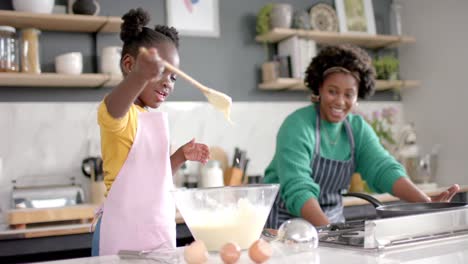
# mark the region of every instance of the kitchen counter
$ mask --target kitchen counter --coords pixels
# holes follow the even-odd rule
[[[325,247],[320,245],[317,249],[307,253],[291,254],[287,256],[276,246],[274,246],[274,255],[267,263],[324,264],[333,264],[337,263],[356,264],[394,264],[398,263],[417,264],[444,264],[448,263],[455,264],[464,264],[468,263],[468,237],[464,237],[447,241],[436,241],[423,245],[417,245],[407,246],[397,249],[378,251],[352,250]],[[117,255],[98,257],[73,259],[54,262],[54,264],[117,264],[132,263],[136,264],[143,263],[185,263],[182,256],[183,252],[183,248],[178,248],[175,254],[179,261],[169,262],[161,262],[145,259],[120,259]],[[211,253],[208,263],[222,263],[218,254]],[[253,263],[249,259],[246,251],[243,251],[239,264],[248,263]],[[154,253],[153,257],[161,256]]]
[[[81,224],[79,225],[66,225],[51,227],[45,227],[32,229],[18,230],[12,230],[0,231],[0,240],[14,238],[33,238],[49,236],[53,236],[85,233],[89,233],[90,231],[91,224]],[[345,207],[358,206],[365,205],[369,205],[369,203],[363,199],[352,197],[343,197],[343,203]],[[380,201],[384,203],[390,202],[394,202],[400,200],[397,198],[387,193],[385,194],[372,194],[372,196],[376,198]],[[430,196],[436,195],[443,191],[447,189],[447,187],[443,187],[435,189],[423,191]],[[180,225],[185,223],[183,218],[178,211],[176,214],[176,223]],[[468,185],[463,185],[465,186],[461,186],[461,193],[468,193]]]
[[[73,225],[37,228],[35,229],[0,231],[0,264],[4,257],[11,259],[11,262],[28,262],[40,260],[47,260],[89,256],[90,252],[92,232],[90,234],[90,224]],[[375,214],[375,209],[364,200],[352,197],[344,197],[345,208],[344,213],[347,220],[364,219],[362,218],[372,219]],[[177,246],[183,246],[193,241],[192,236],[179,213],[176,217],[177,225]],[[467,202],[468,186],[462,186],[462,192],[457,195],[453,200]],[[390,202],[397,201],[397,199],[388,194],[376,194],[375,197],[383,202]],[[434,195],[446,189],[444,187],[439,189],[425,192],[430,195]]]

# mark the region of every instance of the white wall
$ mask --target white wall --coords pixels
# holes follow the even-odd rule
[[[451,183],[468,183],[468,91],[468,0],[409,0],[402,1],[403,33],[416,37],[417,43],[404,46],[400,49],[401,73],[404,78],[422,80],[422,85],[419,89],[403,90],[403,103],[406,121],[415,121],[419,141],[424,149],[429,150],[433,144],[441,143],[442,147],[439,161],[439,168],[436,180],[439,184],[444,185]]]
[[[99,130],[96,119],[97,103],[1,103],[0,109],[0,157],[3,161],[3,169],[0,168],[0,209],[4,210],[9,206],[10,194],[12,186],[11,181],[16,179],[19,186],[58,184],[70,183],[69,177],[74,177],[84,188],[86,194],[90,180],[82,175],[81,162],[85,157],[99,155],[100,149]],[[248,175],[262,174],[273,156],[277,131],[286,116],[295,110],[310,103],[305,102],[234,102],[232,112],[232,118],[236,124],[232,127],[224,120],[222,114],[214,110],[212,106],[203,102],[167,102],[159,109],[168,113],[172,146],[178,147],[194,137],[199,141],[209,145],[221,147],[226,153],[230,163],[236,146],[246,150],[250,159]],[[397,124],[401,124],[402,114],[401,104],[394,102],[368,102],[359,104],[359,110],[368,114],[383,107],[392,106],[399,110],[396,118]],[[0,225],[3,220],[0,213]],[[198,168],[192,166],[193,172]]]

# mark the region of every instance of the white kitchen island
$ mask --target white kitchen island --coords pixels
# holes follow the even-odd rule
[[[266,263],[307,264],[336,264],[340,263],[353,264],[393,264],[397,263],[418,264],[464,264],[468,263],[468,236],[464,236],[456,239],[445,240],[434,240],[425,244],[415,245],[407,245],[397,249],[379,251],[358,249],[354,250],[328,247],[319,245],[319,247],[312,252],[302,253],[286,256],[275,250],[274,256]],[[55,264],[93,264],[156,263],[185,263],[182,256],[183,248],[178,248],[176,255],[179,261],[169,262],[159,261],[155,259],[120,259],[118,255],[75,259],[51,262]],[[253,263],[249,258],[246,251],[244,251],[238,264],[248,264]],[[208,263],[213,264],[218,263],[222,264],[220,257],[216,254],[211,254]]]

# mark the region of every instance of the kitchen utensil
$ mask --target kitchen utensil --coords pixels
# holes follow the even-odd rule
[[[233,186],[240,185],[244,182],[242,182],[243,172],[241,168],[241,162],[243,162],[242,158],[245,152],[246,151],[242,151],[237,147],[236,146],[233,158],[232,167],[227,168],[227,169],[224,174],[224,184],[227,186]]]
[[[106,187],[103,181],[103,174],[102,159],[99,157],[88,157],[82,161],[82,171],[85,176],[89,177],[91,181],[90,186],[91,191],[91,195],[90,199],[92,204],[100,204],[104,201],[105,197]]]
[[[242,184],[242,180],[243,172],[239,167],[235,166],[236,167],[231,167],[227,169],[224,175],[224,184],[227,186],[237,186]]]
[[[319,239],[317,231],[309,222],[301,218],[294,218],[284,222],[280,227],[275,235],[271,230],[264,229],[262,233],[262,237],[266,240],[272,242],[280,242],[282,243],[281,247],[284,247],[283,250],[287,250],[292,252],[296,252],[307,251],[314,248],[317,248]]]
[[[176,205],[190,230],[196,240],[202,240],[209,251],[219,251],[223,245],[229,242],[235,242],[243,249],[249,248],[251,244],[259,238],[279,189],[279,184],[264,184],[262,185],[253,185],[192,189],[181,188],[172,191]]]
[[[103,168],[102,166],[103,162],[101,158],[99,157],[88,157],[83,160],[82,163],[81,167],[83,174],[94,181],[103,181]]]
[[[175,73],[182,77],[191,83],[201,91],[205,96],[210,103],[217,109],[222,112],[227,120],[231,123],[230,115],[232,100],[228,95],[207,87],[195,80],[191,77],[169,63],[163,60],[164,66]]]
[[[192,84],[202,92],[210,103],[217,109],[222,112],[227,120],[231,123],[230,114],[232,102],[232,98],[225,94],[205,86],[200,83],[181,70],[161,58],[157,58],[164,64],[164,67],[177,74]],[[139,51],[148,52],[146,48],[142,47]]]
[[[156,263],[168,263],[166,264],[175,263],[179,263],[180,259],[179,255],[176,250],[170,249],[160,248],[162,249],[146,250],[141,251],[131,250],[120,250],[118,253],[119,258],[125,260],[150,260]]]
[[[357,197],[365,200],[372,204],[375,207],[378,217],[382,218],[402,216],[435,212],[451,210],[457,209],[468,208],[468,203],[458,202],[444,202],[422,203],[409,203],[399,204],[385,205],[375,198],[367,194],[361,193],[346,193],[342,196],[353,197]]]
[[[246,158],[244,163],[243,166],[243,183],[246,184],[248,183],[248,181],[247,168],[250,161],[250,159]]]

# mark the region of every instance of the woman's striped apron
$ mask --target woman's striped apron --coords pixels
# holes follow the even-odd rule
[[[315,134],[316,142],[313,160],[311,164],[312,172],[311,178],[320,186],[320,194],[318,198],[319,204],[331,223],[344,222],[343,210],[341,193],[348,189],[352,175],[354,171],[355,143],[351,127],[347,118],[343,122],[349,139],[351,150],[351,156],[349,160],[344,161],[329,159],[320,156],[320,144],[321,140],[320,133],[320,114],[317,106],[316,117],[316,125]],[[284,222],[296,216],[290,214],[286,208],[283,200],[279,194],[276,199],[269,216],[266,227],[277,229]]]

